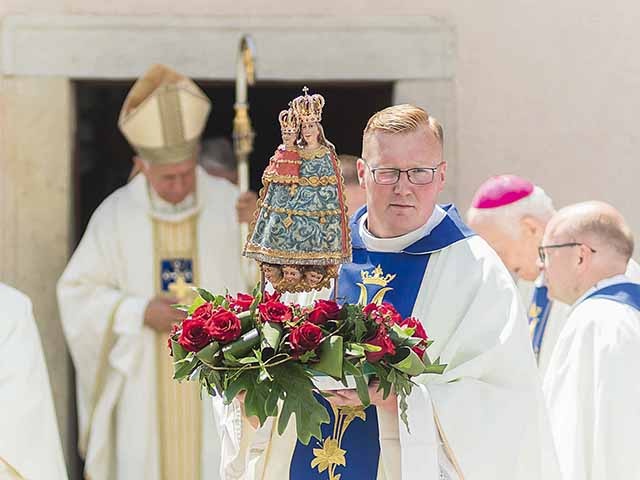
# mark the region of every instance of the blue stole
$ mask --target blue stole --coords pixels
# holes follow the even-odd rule
[[[474,234],[462,221],[456,209],[451,205],[442,206],[447,214],[431,233],[399,252],[372,252],[367,250],[359,233],[360,218],[367,212],[364,206],[354,214],[350,222],[353,257],[352,263],[342,265],[337,282],[337,298],[339,303],[391,303],[405,319],[410,316],[431,254]],[[291,462],[290,480],[327,480],[339,474],[343,480],[373,480],[377,479],[380,450],[376,407],[372,406],[362,409],[354,408],[336,409],[321,397],[317,396],[329,413],[331,420],[329,424],[322,425],[322,443],[313,437],[308,447],[297,442]],[[320,461],[330,457],[335,463]],[[338,427],[334,428],[337,415]]]
[[[597,290],[593,292],[583,299],[582,301],[593,298],[599,298],[606,299],[630,306],[640,312],[640,284],[626,282],[608,286]]]
[[[531,337],[533,350],[537,360],[539,355],[552,304],[553,303],[548,296],[548,288],[545,286],[536,286],[533,295],[530,307],[528,313],[528,318]]]

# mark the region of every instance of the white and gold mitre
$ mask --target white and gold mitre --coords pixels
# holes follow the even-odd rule
[[[190,79],[163,65],[153,65],[133,86],[127,96],[120,113],[118,123],[119,128],[130,144],[142,158],[156,164],[168,164],[179,163],[193,156],[197,149],[199,140],[207,121],[211,107],[211,102],[204,92]]]
[[[301,123],[321,122],[322,112],[325,102],[324,97],[318,94],[308,95],[308,89],[305,85],[303,89],[304,95],[295,98],[292,102],[292,106],[295,113]]]
[[[281,111],[278,118],[280,123],[282,133],[290,133],[297,134],[300,126],[300,122],[298,118],[292,108],[288,108],[290,109]]]

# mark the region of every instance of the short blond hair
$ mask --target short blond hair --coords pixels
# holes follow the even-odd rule
[[[374,114],[368,121],[363,133],[364,138],[378,131],[394,134],[414,132],[423,126],[433,134],[442,147],[444,142],[444,133],[442,125],[424,109],[410,104],[403,104],[394,106],[388,107]]]

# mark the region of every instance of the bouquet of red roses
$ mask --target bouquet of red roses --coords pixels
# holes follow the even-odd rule
[[[311,307],[281,303],[279,294],[262,296],[256,287],[252,295],[214,295],[202,289],[196,289],[198,295],[192,305],[175,306],[189,313],[187,318],[170,333],[169,345],[174,365],[174,380],[197,380],[212,395],[220,395],[228,405],[240,391],[245,391],[245,414],[258,417],[262,425],[268,417],[278,417],[278,432],[282,434],[294,412],[298,439],[306,445],[312,436],[321,439],[321,424],[330,422],[328,413],[314,395],[314,376],[327,375],[347,385],[347,378],[353,377],[359,397],[365,407],[369,405],[368,374],[375,373],[385,399],[392,390],[398,395],[402,419],[407,425],[406,398],[413,386],[411,377],[425,373],[442,373],[446,366],[429,360],[426,350],[431,343],[420,322],[413,318],[403,318],[390,304],[342,305],[330,300],[319,300]]]

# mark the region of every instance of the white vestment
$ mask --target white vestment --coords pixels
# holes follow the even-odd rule
[[[151,201],[146,179],[140,174],[128,184],[110,195],[96,210],[82,239],[58,284],[58,295],[63,325],[76,370],[77,394],[81,452],[85,459],[85,475],[93,480],[128,479],[159,480],[158,418],[156,396],[156,333],[143,324],[145,306],[155,296],[154,262]],[[196,192],[198,215],[197,231],[199,286],[221,294],[227,289],[233,294],[244,289],[240,269],[240,239],[235,210],[236,188],[226,180],[210,177],[198,166]],[[202,478],[208,480],[217,478],[220,448],[209,400],[203,403],[202,454]],[[167,213],[165,220],[181,217]]]
[[[413,379],[418,383],[409,399],[410,432],[392,416],[378,409],[381,452],[378,480],[436,480],[449,477],[455,479],[457,469],[465,480],[522,480],[559,479],[559,473],[546,412],[530,343],[525,315],[513,281],[494,251],[480,237],[472,236],[432,253],[411,315],[422,321],[429,337],[435,341],[428,351],[430,358],[438,358],[449,366],[444,375],[424,375]],[[225,480],[236,479],[287,480],[296,438],[293,421],[281,437],[273,430],[271,421],[255,432],[242,417],[238,403],[229,406],[223,432]],[[377,251],[385,251],[381,242],[377,242]]]
[[[552,300],[550,308],[549,315],[543,337],[537,361],[541,378],[545,377],[553,351],[570,311],[570,306],[557,300]],[[626,274],[633,282],[640,282],[640,266],[632,258],[628,264]],[[525,307],[529,308],[532,298],[532,293],[529,293],[528,299],[523,299]],[[536,285],[540,285],[544,280],[542,274],[536,281]]]
[[[5,285],[0,283],[0,375],[0,479],[49,480],[66,480],[67,474],[57,424],[48,373],[36,324],[33,315],[31,302],[25,295]]]
[[[544,382],[544,393],[549,408],[551,423],[564,480],[611,480],[640,478],[640,459],[635,441],[640,430],[640,383],[637,378],[637,371],[640,364],[640,312],[631,306],[602,298],[591,298],[581,301],[596,289],[631,281],[628,277],[620,275],[600,282],[573,305],[556,344]]]

